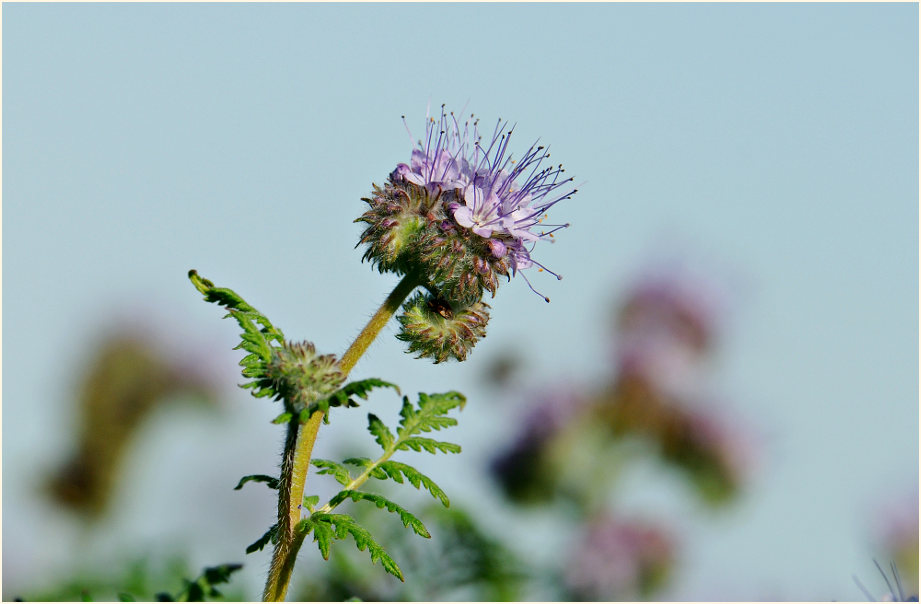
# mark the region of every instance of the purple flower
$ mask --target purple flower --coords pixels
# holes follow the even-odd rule
[[[425,136],[412,153],[410,164],[400,163],[391,175],[392,182],[405,181],[427,189],[433,195],[452,193],[445,200],[448,211],[456,223],[486,240],[490,251],[497,258],[508,258],[513,272],[535,266],[548,270],[532,259],[531,254],[536,241],[551,240],[555,231],[570,226],[544,224],[547,210],[577,191],[572,186],[572,178],[562,178],[563,166],[542,165],[549,155],[545,147],[533,144],[517,162],[507,150],[514,128],[508,128],[508,122],[498,121],[488,143],[484,145],[473,115],[461,125],[452,112],[446,114],[443,106],[439,120],[428,116]]]
[[[667,583],[677,547],[674,539],[669,532],[659,525],[640,520],[628,520],[607,515],[602,515],[591,520],[586,527],[578,548],[571,556],[566,575],[566,583],[576,598],[587,600],[599,600],[648,598]]]
[[[548,463],[547,455],[551,453],[553,441],[586,409],[588,401],[582,397],[578,389],[572,386],[557,386],[543,389],[534,393],[514,441],[494,459],[491,468],[494,477],[509,497],[521,501],[538,501],[553,495],[558,477]]]

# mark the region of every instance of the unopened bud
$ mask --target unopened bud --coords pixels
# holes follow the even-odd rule
[[[302,410],[312,403],[337,391],[345,380],[345,376],[337,364],[336,355],[318,355],[313,344],[309,342],[295,343],[287,342],[281,347],[273,349],[272,358],[266,369],[266,373],[279,397],[283,398],[290,411],[297,412]]]
[[[461,361],[465,360],[469,352],[480,338],[485,335],[489,314],[489,305],[480,300],[466,307],[459,307],[442,298],[419,292],[405,303],[399,320],[402,326],[397,338],[409,343],[408,352],[417,353],[417,358],[431,358],[437,363],[443,362],[451,358]]]

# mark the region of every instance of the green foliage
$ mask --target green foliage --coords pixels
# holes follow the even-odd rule
[[[352,480],[349,470],[342,464],[329,460],[316,458],[311,460],[311,464],[318,468],[318,474],[328,474],[333,476],[338,482],[344,486],[348,485]]]
[[[193,581],[184,578],[190,576],[189,568],[183,556],[173,555],[164,563],[162,559],[155,562],[150,558],[127,559],[120,564],[109,565],[105,576],[97,575],[93,572],[81,572],[63,579],[57,576],[53,582],[43,582],[43,592],[27,594],[25,600],[38,601],[120,601],[124,602],[143,601],[203,601],[208,598],[223,598],[223,594],[215,589],[214,585],[228,582],[232,573],[243,567],[239,564],[227,564],[207,568]],[[184,587],[177,593],[161,592],[151,596],[154,592],[152,585],[176,585],[180,579]],[[228,598],[235,601],[243,599],[242,592],[234,589]]]
[[[347,498],[351,498],[355,502],[363,500],[373,502],[379,508],[385,508],[390,512],[399,514],[404,527],[412,527],[415,533],[425,538],[430,538],[431,536],[421,521],[412,514],[397,504],[380,495],[364,492],[352,490],[342,490],[330,500],[330,504],[333,508]]]
[[[335,540],[342,540],[351,534],[359,551],[369,550],[372,563],[379,561],[385,570],[403,581],[404,577],[398,565],[372,537],[368,531],[359,525],[350,516],[343,514],[330,514],[317,512],[299,523],[297,529],[304,532],[312,532],[319,549],[324,558],[328,560],[331,543]]]
[[[248,353],[239,363],[242,368],[242,375],[252,381],[243,384],[242,388],[253,389],[252,395],[259,398],[276,395],[270,381],[265,379],[266,367],[272,356],[272,349],[284,344],[284,337],[281,331],[272,325],[268,318],[250,305],[231,289],[215,287],[212,282],[198,275],[197,271],[190,270],[188,276],[194,286],[203,294],[206,301],[219,304],[228,310],[226,317],[234,318],[243,330],[241,336],[242,342],[234,349],[242,349]]]
[[[393,445],[395,438],[391,431],[387,427],[375,414],[368,414],[369,424],[368,431],[375,437],[375,441],[385,450],[389,450]]]
[[[256,551],[260,551],[270,542],[275,543],[277,540],[277,524],[274,524],[267,530],[265,534],[256,541],[248,546],[246,549],[246,555]]]
[[[279,489],[279,479],[271,476],[259,474],[260,475],[248,475],[241,478],[234,490],[239,490],[248,482],[265,482],[270,489]]]
[[[398,385],[376,378],[368,378],[361,380],[350,382],[327,397],[319,399],[300,412],[299,420],[304,423],[315,411],[322,411],[324,415],[324,422],[329,423],[328,415],[330,407],[359,407],[356,397],[366,401],[369,394],[373,389],[382,387],[393,388],[399,395],[400,391]]]
[[[407,464],[389,460],[378,464],[367,458],[361,457],[345,459],[343,463],[357,466],[368,470],[371,478],[382,480],[390,479],[400,484],[404,483],[404,477],[417,489],[424,487],[432,496],[440,501],[445,507],[449,507],[450,503],[446,494],[433,480]]]
[[[201,575],[192,581],[185,580],[185,588],[175,596],[164,593],[157,594],[156,601],[168,601],[183,602],[204,601],[208,598],[222,597],[222,593],[213,586],[229,582],[231,574],[242,568],[242,564],[223,564],[217,566],[205,568]]]
[[[314,507],[319,500],[315,495],[304,500],[312,514],[298,524],[298,531],[312,531],[322,556],[328,560],[331,542],[351,534],[360,550],[369,549],[373,561],[380,560],[386,570],[402,579],[402,574],[394,561],[371,537],[369,532],[360,526],[349,515],[328,513],[347,500],[372,502],[377,507],[399,515],[403,526],[412,528],[415,533],[426,538],[430,538],[430,533],[419,519],[409,511],[383,496],[358,490],[369,478],[394,481],[401,484],[406,480],[417,489],[424,488],[445,506],[449,505],[448,497],[435,482],[408,464],[389,460],[399,450],[425,450],[432,453],[437,451],[457,453],[461,448],[456,444],[438,441],[418,435],[456,425],[456,420],[445,415],[454,409],[463,407],[466,399],[456,391],[440,394],[419,394],[418,404],[414,405],[404,396],[400,414],[401,418],[396,435],[374,414],[369,414],[368,430],[384,451],[376,461],[366,457],[350,457],[341,463],[324,459],[313,459],[311,463],[318,468],[318,474],[328,474],[346,488],[340,491],[318,510],[314,511]],[[369,388],[388,384],[379,380],[365,380],[362,388]],[[353,477],[347,464],[363,469],[359,476]],[[361,397],[361,389],[355,388],[352,392]]]
[[[527,574],[525,564],[497,538],[495,530],[480,525],[482,514],[457,506],[447,509],[435,501],[422,509],[427,527],[433,535],[432,540],[402,539],[403,526],[389,521],[370,506],[356,506],[353,515],[360,524],[371,532],[380,543],[387,544],[387,550],[399,564],[408,581],[400,583],[369,567],[363,554],[353,551],[336,552],[329,562],[313,569],[292,596],[293,601],[342,601],[355,595],[366,601],[519,601],[528,596],[522,590],[526,581],[538,579]]]
[[[439,500],[445,507],[449,507],[450,503],[448,496],[445,493],[434,481],[414,468],[404,463],[392,461],[386,461],[378,467],[391,479],[398,483],[402,483],[404,476],[412,486],[418,489],[424,486],[427,491],[435,498]]]
[[[400,412],[401,418],[398,434],[399,439],[403,440],[420,433],[440,430],[457,424],[457,420],[446,416],[448,412],[456,408],[462,409],[466,402],[465,396],[453,391],[445,393],[427,395],[423,393],[419,394],[418,409],[410,403],[408,396],[403,398],[403,405]]]
[[[439,451],[446,453],[460,453],[461,449],[458,445],[451,443],[439,441],[433,439],[421,437],[413,437],[402,440],[398,449],[407,450],[411,449],[418,452],[424,449],[426,451],[433,454]]]

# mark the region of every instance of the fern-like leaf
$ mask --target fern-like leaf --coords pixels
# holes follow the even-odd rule
[[[248,482],[265,482],[270,489],[279,489],[279,479],[271,476],[258,474],[260,475],[248,475],[241,478],[234,490],[239,490]]]
[[[400,414],[402,418],[398,432],[400,439],[421,433],[440,430],[457,424],[457,420],[446,416],[448,412],[455,408],[463,408],[467,399],[459,393],[454,391],[445,393],[428,395],[423,393],[419,393],[418,409],[414,407],[407,397],[404,397]]]
[[[277,524],[271,526],[265,534],[256,541],[248,546],[246,549],[246,555],[256,551],[260,551],[270,542],[275,542],[277,533]]]
[[[207,597],[214,598],[222,597],[222,593],[216,589],[215,585],[229,582],[232,574],[242,568],[242,564],[224,564],[212,567],[206,567],[200,576],[192,581],[186,580],[186,588],[173,598],[160,599],[167,594],[158,594],[160,601],[170,600],[180,602],[205,601]]]
[[[358,457],[354,458],[350,458],[343,460],[343,463],[354,465],[363,469],[367,469],[370,468],[370,476],[382,480],[387,479],[387,474],[370,459],[365,457]]]
[[[438,451],[445,453],[461,453],[461,447],[454,443],[439,441],[430,438],[420,437],[409,437],[401,440],[397,448],[401,450],[407,450],[411,449],[418,452],[424,450],[430,453],[434,454]]]
[[[330,546],[334,538],[340,540],[351,534],[359,551],[369,550],[372,563],[379,561],[385,570],[402,581],[404,580],[402,572],[397,564],[373,538],[368,531],[355,522],[350,516],[343,514],[326,514],[316,513],[298,525],[298,530],[311,530],[324,559],[328,559]]]
[[[343,464],[329,460],[319,458],[311,460],[311,464],[318,468],[318,474],[328,474],[333,476],[335,480],[344,486],[348,485],[353,480],[348,470]]]
[[[312,513],[319,502],[319,496],[315,495],[305,496],[302,503],[302,507],[305,508]]]
[[[398,514],[404,527],[411,527],[416,534],[429,539],[431,536],[422,522],[409,511],[390,500],[380,495],[354,490],[342,490],[330,500],[331,507],[334,507],[349,497],[356,502],[364,500],[372,502],[380,509],[386,508],[389,512]]]
[[[369,394],[373,389],[382,387],[393,388],[399,395],[400,391],[398,385],[376,378],[367,378],[367,379],[350,382],[328,396],[312,403],[300,413],[299,419],[302,423],[307,421],[317,410],[324,414],[324,422],[328,424],[328,412],[331,407],[358,407],[359,403],[356,398],[367,400]]]
[[[376,378],[367,378],[367,379],[350,382],[341,388],[329,397],[330,406],[358,406],[358,403],[351,397],[356,397],[367,400],[369,394],[373,389],[383,387],[392,388],[400,395],[400,390],[398,386],[392,383]]]
[[[267,317],[250,305],[231,289],[215,287],[211,281],[198,275],[197,271],[191,269],[188,275],[190,280],[207,302],[216,303],[228,309],[228,317],[233,318],[243,330],[240,344],[234,349],[241,349],[248,353],[239,363],[242,368],[241,375],[254,381],[243,384],[242,388],[253,389],[253,396],[258,398],[275,395],[274,390],[269,382],[264,379],[266,364],[270,361],[273,347],[284,343],[283,333],[271,323]]]
[[[389,478],[399,483],[403,482],[404,475],[411,485],[417,489],[424,487],[433,497],[437,499],[446,507],[450,507],[450,502],[448,497],[444,491],[431,479],[414,468],[404,463],[393,461],[387,461],[379,465],[378,469],[383,473],[385,478]],[[378,475],[372,474],[373,477],[379,478]]]
[[[386,451],[390,450],[394,443],[395,437],[386,425],[374,414],[368,414],[369,423],[368,430],[375,438],[375,441]]]

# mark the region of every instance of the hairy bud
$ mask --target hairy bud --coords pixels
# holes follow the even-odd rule
[[[449,204],[456,203],[457,190],[430,192],[427,188],[408,182],[391,180],[383,188],[375,185],[372,197],[363,199],[370,207],[357,221],[369,224],[359,242],[368,246],[362,258],[371,262],[382,272],[393,272],[402,275],[413,272],[421,275],[448,300],[455,304],[464,306],[472,304],[482,298],[485,289],[494,295],[498,287],[500,276],[509,277],[510,257],[507,253],[497,257],[493,249],[506,250],[504,244],[497,248],[498,236],[489,240],[457,224],[448,210]]]
[[[271,361],[266,366],[266,376],[271,382],[278,396],[283,399],[290,411],[300,411],[312,403],[337,391],[345,380],[345,375],[338,366],[335,355],[318,355],[314,345],[309,342],[296,343],[286,342],[283,346],[273,349]]]
[[[382,272],[395,272],[402,275],[415,268],[414,256],[419,239],[426,225],[426,208],[431,204],[424,191],[417,195],[412,192],[388,185],[382,188],[374,184],[373,197],[362,199],[371,207],[355,222],[364,222],[370,224],[362,235],[359,244],[368,244],[362,259],[370,261]]]
[[[465,360],[469,352],[480,338],[484,336],[489,317],[488,304],[478,301],[466,307],[456,307],[444,299],[419,292],[405,303],[399,320],[402,326],[397,338],[409,343],[408,352],[417,353],[417,358],[432,358],[436,364],[452,358],[461,361]]]

